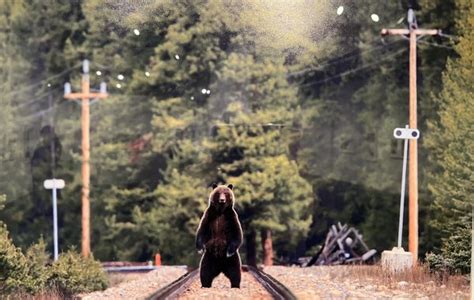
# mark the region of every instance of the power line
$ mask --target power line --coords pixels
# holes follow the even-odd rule
[[[398,42],[403,40],[397,40],[377,46],[374,46],[370,48],[362,50],[358,52],[348,56],[347,55],[357,51],[360,49],[356,49],[352,51],[350,51],[334,59],[328,59],[326,63],[321,64],[317,66],[306,68],[299,71],[293,72],[288,74],[287,76],[290,77],[298,76],[305,73],[318,70],[328,66],[331,65],[338,63],[342,61],[348,60],[353,57],[357,56],[363,53],[369,53],[378,49],[383,48],[388,45]]]
[[[28,85],[25,86],[19,89],[3,95],[3,97],[8,97],[13,96],[26,91],[40,85],[44,84],[44,83],[56,78],[62,76],[66,74],[72,70],[80,66],[80,64],[76,64],[76,65],[61,72],[51,76],[32,84]]]
[[[460,38],[458,36],[442,33],[444,32],[441,32],[437,34],[439,35],[439,36],[451,39],[458,41]]]
[[[421,40],[418,40],[418,43],[434,46],[435,47],[449,49],[454,50],[454,47],[452,46],[445,45],[434,43],[429,42]]]
[[[17,104],[19,105],[13,107],[16,109],[19,109],[23,107],[31,104],[38,101],[39,100],[44,98],[49,95],[50,91],[46,91],[40,94],[35,96],[33,100],[29,100],[28,102]]]
[[[405,49],[401,49],[401,50],[385,56],[385,58],[373,62],[368,64],[363,65],[357,68],[346,71],[318,81],[313,81],[301,84],[300,87],[319,84],[319,83],[323,83],[333,79],[353,73],[354,73],[372,66],[377,64],[388,59],[397,55],[400,54],[405,51]]]

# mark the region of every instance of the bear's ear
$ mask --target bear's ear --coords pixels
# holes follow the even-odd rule
[[[228,184],[227,187],[232,190],[233,188],[233,184]]]
[[[216,183],[212,183],[211,187],[213,188],[211,189],[215,189],[218,185]]]

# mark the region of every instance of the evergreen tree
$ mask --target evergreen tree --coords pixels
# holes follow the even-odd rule
[[[395,2],[386,3],[372,2],[365,5],[356,5],[349,3],[341,3],[345,9],[343,14],[339,17],[335,27],[339,35],[337,42],[342,55],[312,68],[299,76],[303,105],[306,111],[314,110],[313,114],[308,116],[303,137],[298,150],[298,161],[305,172],[304,176],[310,179],[320,197],[320,204],[313,219],[329,222],[348,222],[360,228],[368,244],[380,250],[390,248],[396,241],[396,226],[398,218],[398,208],[403,142],[392,138],[392,130],[408,123],[408,42],[398,37],[386,37],[381,42],[380,33],[381,28],[398,28],[406,26],[406,8]],[[426,127],[426,120],[434,118],[436,107],[429,93],[439,89],[439,74],[450,51],[444,48],[431,46],[421,39],[418,52],[418,92],[419,114],[418,128],[423,132]],[[452,24],[449,20],[453,12],[453,3],[449,1],[421,3],[421,11],[416,12],[420,26],[436,26],[450,32]],[[429,198],[423,173],[420,171],[420,246],[430,248],[427,221],[430,217]],[[315,223],[312,227],[309,245],[322,242],[328,227]],[[427,167],[426,151],[421,138],[419,145],[419,166]],[[369,18],[374,12],[381,18],[377,24]],[[363,208],[361,216],[350,214],[356,208]],[[391,238],[379,239],[380,235]],[[341,204],[335,206],[333,200]]]
[[[288,257],[294,251],[297,244],[306,233],[311,217],[307,212],[312,200],[311,186],[300,176],[295,162],[290,160],[289,146],[292,134],[298,131],[298,111],[295,89],[287,84],[284,66],[276,61],[256,58],[247,55],[231,54],[221,70],[220,80],[225,83],[225,90],[217,90],[217,98],[220,103],[229,103],[223,113],[223,118],[216,123],[212,138],[206,145],[210,152],[213,164],[218,171],[217,175],[220,181],[234,183],[238,197],[237,206],[245,232],[247,263],[256,264],[255,252],[256,234],[261,232],[263,245],[270,232],[274,233],[276,243],[280,245],[277,254]],[[273,254],[264,252],[264,262],[266,257]],[[284,240],[285,246],[281,245]]]
[[[7,192],[9,201],[5,211],[5,219],[17,244],[26,247],[43,235],[47,241],[51,241],[52,215],[50,193],[43,188],[43,181],[53,175],[64,178],[68,184],[66,190],[59,197],[67,196],[69,189],[73,190],[72,178],[74,173],[73,161],[68,150],[60,163],[60,144],[63,137],[74,137],[73,133],[79,126],[68,132],[55,129],[54,114],[58,112],[59,101],[62,97],[62,83],[67,80],[67,74],[77,66],[70,63],[63,52],[67,39],[79,44],[82,40],[82,29],[80,3],[76,1],[61,3],[50,1],[5,1],[0,5],[6,19],[5,37],[2,41],[8,49],[4,54],[10,62],[5,64],[8,68],[3,69],[9,77],[4,100],[11,103],[16,110],[6,111],[8,126],[17,126],[9,137],[15,142],[1,145],[8,146],[8,150],[17,152],[11,166],[15,168],[2,177],[2,182],[9,182],[17,194]],[[72,221],[67,228],[73,228],[76,211],[71,211],[71,218],[64,218]],[[60,201],[60,206],[71,208],[75,206],[73,201],[69,207],[67,200],[72,198],[64,197],[67,202]],[[69,238],[76,243],[72,234],[61,235]],[[55,151],[50,148],[51,142],[57,145]],[[66,150],[73,142],[77,147],[76,140],[66,144]],[[66,166],[65,170],[60,167],[62,162]],[[63,213],[60,217],[61,226]],[[31,229],[25,231],[25,226]],[[76,58],[74,64],[78,63]]]
[[[296,107],[296,93],[288,86],[285,69],[281,62],[276,63],[239,52],[256,52],[244,42],[246,38],[231,21],[235,18],[222,10],[223,1],[212,1],[204,5],[200,3],[168,6],[165,2],[156,8],[169,13],[158,19],[154,13],[152,19],[161,21],[164,38],[157,46],[148,66],[149,77],[142,71],[136,71],[130,86],[132,97],[134,92],[157,95],[149,99],[153,102],[152,133],[150,155],[161,155],[165,160],[163,184],[159,184],[153,195],[156,200],[137,206],[132,215],[114,216],[110,225],[117,229],[110,233],[114,236],[122,235],[128,223],[154,242],[144,251],[133,248],[134,253],[151,254],[152,248],[161,250],[163,256],[177,262],[190,260],[189,249],[193,249],[194,232],[201,213],[207,205],[207,185],[215,181],[242,181],[242,194],[237,197],[237,208],[248,216],[243,225],[251,232],[275,229],[277,243],[285,233],[293,232],[291,242],[280,253],[286,255],[305,232],[310,216],[304,213],[311,197],[311,189],[298,174],[295,164],[288,160],[288,137],[295,125]],[[248,186],[252,180],[250,173],[254,169],[269,174],[274,172],[276,179],[260,190],[258,194],[269,193],[260,205]],[[230,117],[238,114],[237,121],[241,137],[229,135],[224,128]],[[277,184],[283,182],[283,175],[297,176],[294,182],[286,183],[278,190]],[[235,156],[241,147],[246,144],[245,160]],[[182,236],[182,244],[171,243],[178,231]],[[155,230],[144,231],[145,224],[142,220],[150,221]],[[272,214],[279,211],[278,206],[289,206],[271,219]],[[113,209],[122,210],[118,205],[124,201],[113,201]],[[193,189],[201,198],[192,197]],[[286,218],[289,225],[279,226]],[[264,212],[266,206],[274,207]],[[250,208],[245,211],[246,201]],[[280,198],[272,202],[273,196]],[[241,180],[236,172],[241,172]]]
[[[357,5],[345,2],[340,4],[344,6],[344,13],[335,20],[336,42],[338,47],[332,52],[336,58],[320,62],[295,78],[299,84],[302,104],[307,113],[303,127],[303,134],[297,150],[298,162],[301,166],[304,176],[309,179],[319,197],[319,204],[315,206],[312,228],[308,246],[323,242],[329,226],[335,222],[349,223],[358,227],[364,235],[368,244],[380,249],[388,248],[395,242],[400,178],[402,145],[393,141],[392,132],[394,127],[401,126],[406,122],[408,97],[407,54],[407,45],[394,37],[381,42],[380,31],[382,27],[392,27],[398,19],[406,14],[395,2],[385,3],[372,2],[365,5]],[[369,16],[374,13],[380,17],[380,22],[374,23]],[[377,229],[382,229],[382,236],[393,236],[393,240],[376,238],[381,234]]]
[[[444,248],[448,247],[447,243],[453,243],[460,239],[450,237],[463,236],[462,241],[457,241],[458,245],[470,243],[471,239],[469,234],[460,235],[460,233],[471,227],[473,204],[472,195],[474,191],[472,185],[474,166],[473,154],[472,150],[474,146],[472,129],[474,112],[472,102],[474,91],[472,84],[474,77],[473,63],[474,54],[472,44],[474,36],[474,5],[469,1],[457,1],[460,17],[458,26],[461,36],[456,47],[459,58],[449,60],[443,78],[443,89],[437,98],[439,109],[439,121],[430,123],[430,130],[427,136],[427,141],[430,147],[430,158],[437,169],[429,174],[429,188],[433,197],[433,204],[437,213],[432,221],[434,226],[444,240]],[[469,251],[463,251],[464,255],[454,258],[457,260],[469,261],[470,257]],[[451,247],[449,252],[462,250]],[[462,271],[466,272],[469,268],[463,267]]]
[[[104,0],[72,1],[6,0],[0,3],[0,93],[1,158],[0,191],[9,197],[1,217],[8,225],[16,244],[26,247],[41,236],[50,237],[51,194],[42,188],[42,181],[53,175],[67,180],[59,200],[61,245],[79,244],[80,239],[81,191],[80,106],[77,101],[63,100],[62,84],[69,80],[76,91],[80,85],[80,61],[87,57],[91,63],[91,88],[107,81],[110,94],[108,98],[91,104],[91,171],[92,245],[95,256],[101,259],[149,259],[157,250],[171,263],[195,263],[193,240],[198,221],[207,204],[208,185],[213,182],[230,182],[236,186],[237,205],[247,236],[245,248],[250,264],[257,260],[256,245],[262,241],[265,262],[271,260],[269,241],[273,235],[275,252],[281,259],[303,254],[305,248],[297,243],[308,233],[308,246],[321,242],[328,226],[337,221],[348,222],[360,228],[369,245],[381,250],[392,246],[396,237],[402,145],[392,138],[392,128],[406,124],[408,98],[407,43],[393,36],[380,43],[379,31],[383,27],[398,27],[397,21],[406,15],[406,9],[397,2],[358,5],[345,1],[343,15],[335,16],[336,7],[326,1],[312,1],[284,3],[216,0],[204,1],[118,1]],[[419,128],[425,133],[426,120],[434,120],[428,140],[434,159],[427,162],[424,138],[420,140],[420,166],[426,166],[430,173],[427,181],[439,210],[433,215],[423,173],[420,171],[420,223],[422,247],[431,247],[434,239],[429,237],[425,220],[439,220],[434,228],[446,227],[445,239],[464,223],[466,184],[462,167],[470,160],[467,153],[461,162],[455,160],[457,152],[468,146],[469,109],[459,104],[470,96],[461,79],[470,75],[464,67],[470,64],[467,42],[460,43],[456,51],[461,59],[451,61],[444,80],[446,88],[434,102],[431,93],[440,90],[439,81],[446,57],[452,54],[449,42],[441,38],[419,41]],[[454,18],[468,5],[462,1],[420,0],[421,10],[417,14],[420,26],[439,28],[450,34]],[[373,13],[380,15],[380,23],[374,23],[369,17]],[[460,221],[445,227],[450,218]],[[453,119],[452,114],[458,113],[465,117]],[[459,67],[463,75],[454,74]]]

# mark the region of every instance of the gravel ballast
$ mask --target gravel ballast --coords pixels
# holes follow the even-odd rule
[[[460,276],[451,277],[442,281],[423,271],[418,271],[409,276],[401,277],[394,276],[390,277],[382,272],[381,266],[321,266],[304,268],[294,267],[273,266],[264,268],[264,272],[269,274],[288,288],[300,299],[442,299],[470,299],[469,285],[466,279]],[[166,266],[146,274],[140,275],[135,274],[125,275],[117,280],[118,284],[104,291],[87,294],[79,295],[80,299],[144,299],[160,288],[172,282],[186,273],[186,268]],[[256,280],[249,272],[242,272],[241,289],[231,289],[229,280],[222,274],[214,280],[212,288],[201,288],[199,277],[189,286],[179,298],[184,300],[193,299],[272,299],[269,293]]]
[[[300,299],[444,299],[469,299],[469,285],[459,277],[445,284],[431,280],[429,276],[421,272],[409,279],[391,278],[384,274],[379,266],[321,266],[304,268],[294,267],[273,266],[264,268],[264,272],[269,274],[286,286]]]
[[[242,272],[242,277],[240,289],[234,288],[230,288],[230,281],[222,274],[215,278],[211,288],[201,288],[199,276],[191,285],[178,299],[182,300],[201,299],[249,299],[268,300],[272,299],[271,295],[267,292],[263,286],[261,286],[251,274],[247,272]]]
[[[131,276],[132,280],[125,280],[117,285],[109,288],[103,291],[86,294],[78,295],[79,299],[89,300],[110,299],[144,299],[149,296],[158,289],[172,282],[187,272],[186,268],[182,267],[163,266],[158,269],[142,275],[143,276]]]

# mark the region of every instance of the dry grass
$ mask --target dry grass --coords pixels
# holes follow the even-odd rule
[[[383,271],[380,265],[369,266],[365,265],[340,265],[338,266],[314,266],[305,268],[276,266],[263,268],[265,271],[287,286],[301,299],[376,299],[429,299],[458,300],[471,299],[467,277],[457,276],[441,276],[429,272],[423,265],[402,274],[389,274]]]
[[[23,299],[28,300],[60,300],[68,298],[59,291],[54,289],[50,290],[44,291],[36,295],[26,294],[28,293],[16,293],[8,295],[0,295],[0,299],[5,300]]]
[[[383,285],[394,288],[401,282],[405,282],[422,286],[440,286],[448,290],[457,291],[462,291],[469,290],[469,280],[467,276],[455,275],[450,275],[446,273],[436,273],[430,272],[426,266],[422,265],[417,266],[410,271],[394,274],[383,271],[381,265],[369,266],[364,266],[341,266],[328,270],[329,273],[332,279],[346,277],[362,280],[369,280],[376,284]]]

